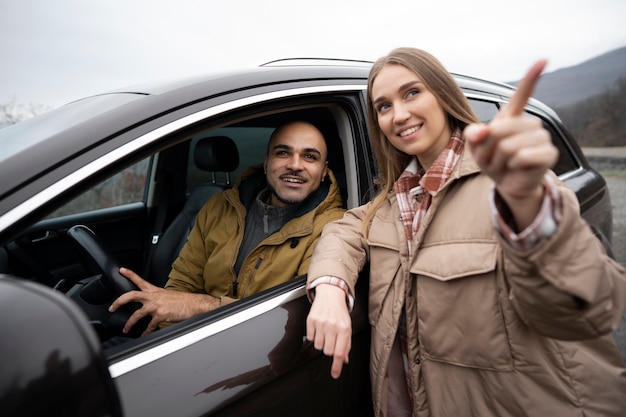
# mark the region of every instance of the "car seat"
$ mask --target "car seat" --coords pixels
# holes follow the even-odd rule
[[[182,209],[170,224],[159,239],[151,255],[145,273],[145,278],[155,285],[163,287],[167,281],[171,266],[186,242],[187,236],[193,227],[197,213],[212,196],[224,190],[232,187],[230,180],[230,172],[235,171],[239,165],[239,154],[236,144],[231,138],[224,136],[218,136],[204,138],[198,141],[194,149],[194,163],[198,169],[212,173],[212,182],[198,184],[190,193]],[[215,178],[215,172],[226,172],[226,183],[218,183]]]

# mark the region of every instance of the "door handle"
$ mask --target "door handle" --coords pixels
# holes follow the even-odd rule
[[[30,237],[31,244],[32,243],[37,243],[48,240],[58,237],[58,233],[54,231],[47,230],[41,235],[37,235],[33,237]]]

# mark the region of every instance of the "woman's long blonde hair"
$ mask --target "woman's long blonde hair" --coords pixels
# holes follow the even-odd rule
[[[450,131],[454,131],[458,128],[462,130],[469,124],[479,121],[468,101],[454,79],[437,58],[425,51],[415,48],[402,47],[395,49],[385,56],[378,59],[371,68],[368,79],[367,108],[370,130],[370,137],[379,169],[379,173],[374,182],[377,188],[377,194],[364,218],[364,235],[367,236],[369,225],[376,211],[383,203],[388,193],[392,191],[394,183],[414,157],[396,149],[384,135],[379,126],[376,110],[373,105],[371,95],[373,83],[382,68],[388,65],[400,65],[414,72],[426,87],[435,97],[447,115]]]

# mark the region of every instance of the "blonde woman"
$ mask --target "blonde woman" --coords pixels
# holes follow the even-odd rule
[[[540,60],[529,71],[509,103],[489,125],[480,124],[460,89],[438,60],[425,51],[400,47],[376,62],[370,71],[367,102],[374,150],[380,167],[380,193],[368,204],[348,211],[343,219],[327,225],[313,255],[308,273],[308,291],[313,302],[307,322],[307,338],[334,361],[330,373],[337,378],[349,358],[351,329],[349,312],[359,271],[369,262],[369,320],[372,327],[371,374],[374,407],[376,416],[623,416],[626,411],[626,375],[623,362],[610,333],[619,324],[626,305],[626,270],[609,258],[580,215],[576,197],[550,170],[558,156],[549,135],[539,121],[523,117],[523,110],[546,63]]]

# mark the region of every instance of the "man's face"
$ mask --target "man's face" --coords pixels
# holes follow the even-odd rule
[[[300,203],[319,187],[320,183],[327,173],[327,148],[322,134],[312,125],[301,122],[297,122],[288,125],[279,130],[270,141],[264,164],[267,180],[271,193],[269,204],[279,207],[286,207],[290,205]]]

